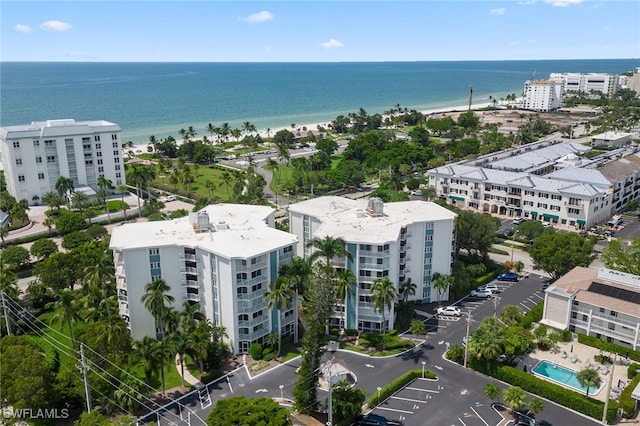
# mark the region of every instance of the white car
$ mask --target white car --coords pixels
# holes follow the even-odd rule
[[[520,217],[516,217],[513,219],[513,223],[514,225],[518,225],[524,222],[525,220],[524,218]]]
[[[422,192],[419,190],[413,190],[411,193],[412,196],[421,196]]]
[[[456,316],[458,317],[462,315],[461,310],[458,308],[453,306],[450,306],[446,307],[441,307],[437,309],[437,313],[438,315],[449,316]]]
[[[476,298],[489,298],[492,296],[492,292],[490,290],[486,289],[475,289],[477,290],[473,290],[470,292],[470,296]]]
[[[177,201],[176,200],[176,196],[174,195],[170,195],[166,197],[165,198],[165,202]]]
[[[478,287],[477,290],[479,291],[483,290],[487,290],[494,294],[500,293],[500,291],[499,287],[495,284],[486,284],[486,285]]]

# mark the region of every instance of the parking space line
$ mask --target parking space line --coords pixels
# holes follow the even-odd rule
[[[467,426],[466,425],[462,420],[463,419],[458,418],[458,419],[463,426]]]
[[[413,411],[409,411],[397,409],[389,408],[379,406],[374,409],[385,410],[390,411],[403,413],[410,414],[414,414],[414,412]]]
[[[406,387],[405,389],[420,391],[432,393],[440,393],[440,391],[435,390],[425,389],[410,387]]]
[[[486,426],[490,426],[489,425],[477,411],[472,407],[470,407],[471,409],[478,417]]]
[[[544,297],[537,293],[535,293],[532,295],[540,299],[541,300],[545,299],[544,298]]]
[[[391,396],[390,399],[395,399],[399,400],[412,402],[417,403],[425,403],[425,401],[423,400],[418,400],[407,398],[399,397],[395,396]]]
[[[538,302],[534,300],[531,299],[531,297],[529,297],[528,300],[535,304],[539,303]]]
[[[527,305],[522,302],[520,302],[520,305],[524,307],[524,308],[528,310],[529,308]]]

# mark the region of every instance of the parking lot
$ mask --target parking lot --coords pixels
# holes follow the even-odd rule
[[[429,424],[439,425],[478,426],[496,425],[502,418],[491,406],[487,398],[475,391],[461,391],[459,386],[445,385],[442,380],[416,379],[407,386],[386,400],[371,412],[406,426],[421,426],[425,424],[425,417],[429,417]],[[463,409],[457,413],[442,408],[449,405],[454,399],[456,410]]]

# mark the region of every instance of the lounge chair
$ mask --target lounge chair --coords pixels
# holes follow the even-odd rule
[[[576,364],[575,363],[579,362],[579,361],[578,357],[574,355],[570,359],[571,363],[572,363]]]
[[[565,351],[564,350],[561,356],[563,359],[566,359],[568,356],[567,352]]]

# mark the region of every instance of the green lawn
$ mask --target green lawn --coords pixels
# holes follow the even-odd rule
[[[198,194],[205,197],[209,197],[209,190],[205,187],[205,183],[209,180],[213,181],[215,187],[212,192],[212,195],[224,201],[229,201],[233,192],[233,187],[234,181],[233,174],[233,170],[228,171],[231,175],[228,188],[223,179],[225,169],[219,167],[214,165],[199,165],[196,176],[194,165],[190,164],[192,172],[196,177],[195,181],[190,188],[190,192]],[[151,186],[161,184],[171,189],[176,187],[170,183],[168,174],[163,177],[158,177],[152,182]],[[184,187],[179,182],[176,189],[184,190]]]

